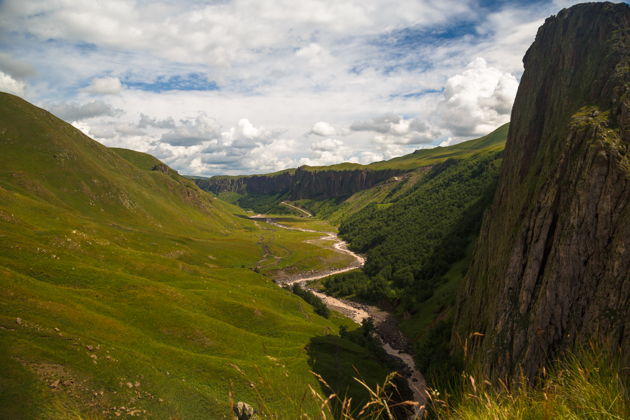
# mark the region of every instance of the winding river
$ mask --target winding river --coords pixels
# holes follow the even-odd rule
[[[333,232],[325,232],[288,226],[278,223],[278,219],[270,218],[263,215],[257,215],[249,218],[256,220],[263,220],[269,224],[283,229],[314,233],[323,235],[320,240],[332,241],[332,248],[338,252],[352,256],[354,260],[352,264],[340,269],[314,274],[302,275],[298,277],[277,282],[282,286],[287,285],[300,284],[318,297],[331,309],[341,313],[360,325],[364,319],[371,317],[374,321],[376,337],[387,354],[400,360],[405,367],[404,371],[400,373],[404,376],[416,402],[420,404],[415,408],[414,419],[422,416],[426,402],[426,383],[423,376],[417,369],[412,355],[410,351],[410,345],[397,327],[397,323],[391,314],[377,307],[358,303],[333,297],[305,286],[309,282],[360,268],[365,264],[365,258],[349,249],[346,242],[342,240]],[[304,214],[311,214],[295,206],[289,206],[300,211]]]

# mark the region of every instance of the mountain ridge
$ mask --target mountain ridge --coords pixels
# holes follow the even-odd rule
[[[271,210],[282,211],[276,204],[284,200],[302,200],[301,205],[318,207],[317,202],[329,200],[336,201],[335,206],[357,193],[368,190],[383,183],[410,177],[416,178],[413,173],[424,173],[432,167],[449,159],[463,159],[484,151],[499,151],[503,149],[509,124],[504,124],[487,135],[451,146],[417,150],[413,153],[388,160],[364,165],[352,163],[342,163],[334,165],[319,167],[302,166],[298,168],[285,170],[265,175],[217,176],[209,178],[190,177],[201,188],[219,195],[223,193],[235,193],[241,195],[233,201],[245,208],[264,202],[262,207],[253,208],[258,212]],[[270,207],[270,203],[275,203],[276,207]]]

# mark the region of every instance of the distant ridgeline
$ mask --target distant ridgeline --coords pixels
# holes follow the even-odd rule
[[[419,361],[421,369],[448,375],[452,373],[453,364],[447,353],[457,288],[469,264],[473,242],[478,233],[484,211],[492,198],[498,177],[509,125],[505,124],[486,136],[452,146],[420,150],[405,156],[369,165],[347,164],[316,168],[300,168],[274,174],[238,177],[216,177],[195,181],[203,188],[213,188],[221,197],[261,212],[271,210],[282,200],[289,200],[319,216],[339,225],[340,235],[349,242],[351,249],[367,255],[365,269],[331,277],[323,282],[328,294],[393,305],[402,319],[401,328],[414,343],[422,357]]]
[[[272,174],[264,175],[240,176],[217,176],[210,178],[193,178],[197,185],[206,190],[219,194],[225,192],[235,192],[240,194],[263,195],[278,195],[293,200],[308,198],[320,199],[333,198],[350,195],[354,193],[371,187],[391,177],[405,171],[400,169],[368,169],[362,165],[348,164],[348,168],[338,169],[331,167],[311,167],[305,166]]]
[[[483,149],[501,150],[507,134],[507,124],[490,135],[453,146],[419,150],[411,154],[390,160],[364,165],[353,163],[345,163],[321,167],[302,166],[296,169],[290,169],[270,174],[239,176],[189,177],[202,189],[215,193],[225,200],[259,212],[286,212],[290,210],[277,204],[284,200],[305,200],[301,204],[318,212],[320,216],[330,217],[330,204],[336,207],[357,193],[385,183],[400,183],[397,188],[401,189],[410,179],[415,182],[418,176],[412,176],[412,172],[424,172],[434,165],[449,159],[463,159]],[[332,220],[338,222],[341,217],[337,217]]]

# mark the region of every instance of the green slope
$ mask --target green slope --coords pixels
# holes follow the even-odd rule
[[[373,187],[356,193],[349,197],[340,199],[318,200],[301,200],[295,202],[297,204],[324,218],[337,225],[345,219],[372,204],[377,205],[382,208],[390,205],[405,196],[412,191],[433,166],[441,163],[449,159],[460,160],[469,159],[481,154],[501,152],[505,146],[509,124],[505,124],[489,134],[480,138],[467,141],[452,146],[418,150],[411,154],[399,157],[386,161],[373,163],[362,167],[371,170],[396,169],[408,170],[409,172],[392,178]],[[321,170],[345,167],[346,163],[317,169]]]
[[[318,235],[283,230],[246,220],[243,211],[202,191],[170,169],[150,170],[160,162],[145,154],[104,147],[48,113],[12,95],[0,94],[0,370],[0,418],[100,418],[140,416],[150,418],[221,418],[229,414],[229,393],[236,399],[264,405],[292,419],[302,412],[317,413],[318,405],[310,399],[301,400],[308,385],[318,386],[310,372],[315,362],[310,347],[318,338],[336,332],[344,320],[322,318],[313,312],[312,307],[294,295],[275,286],[264,273],[280,269],[289,272],[345,263],[340,256],[316,243],[304,243]],[[368,351],[356,345],[341,358],[354,365],[371,381],[381,381],[386,372]]]
[[[387,168],[410,169],[438,164],[448,159],[465,159],[483,151],[489,152],[503,150],[507,136],[509,124],[504,124],[489,134],[480,138],[467,141],[452,146],[442,147],[437,147],[429,149],[420,149],[411,154],[399,157],[386,161],[373,163],[367,166],[371,169],[383,169]]]

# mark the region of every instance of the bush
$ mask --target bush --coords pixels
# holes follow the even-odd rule
[[[292,285],[291,290],[293,293],[299,296],[308,303],[314,307],[314,311],[319,315],[325,318],[330,318],[330,309],[323,303],[321,299],[316,296],[309,290],[302,288],[298,283]]]

